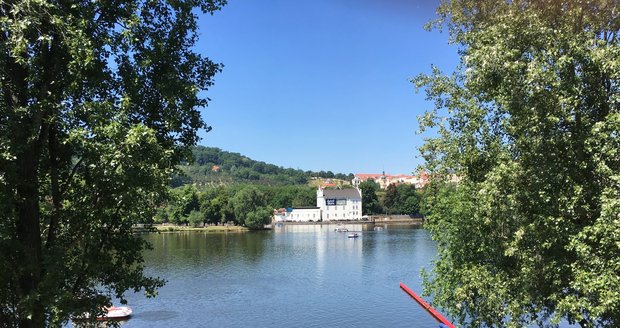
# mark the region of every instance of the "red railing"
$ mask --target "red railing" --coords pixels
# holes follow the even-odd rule
[[[444,317],[426,302],[419,296],[409,288],[405,284],[401,282],[399,287],[402,289],[419,303],[419,304],[439,321],[449,328],[457,328],[453,324]]]

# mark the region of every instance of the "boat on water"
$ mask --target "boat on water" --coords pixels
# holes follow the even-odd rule
[[[359,236],[359,234],[357,233],[352,233],[354,234],[350,234],[349,233],[348,238],[358,238]]]
[[[96,320],[100,321],[115,320],[128,320],[132,313],[132,308],[124,306],[120,307],[111,306],[109,307],[105,307],[102,309],[104,313],[96,317]],[[74,317],[73,320],[81,321],[84,320],[88,320],[90,317],[89,313],[84,313],[84,314]]]
[[[337,225],[335,229],[334,230],[334,231],[339,232],[348,232],[348,229],[343,226],[339,224],[340,225]]]
[[[97,320],[121,320],[128,319],[131,315],[133,310],[129,307],[117,307],[111,306],[113,307],[107,307],[103,309],[108,312],[105,313],[101,316],[97,317]]]

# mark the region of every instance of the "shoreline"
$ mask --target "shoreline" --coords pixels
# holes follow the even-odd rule
[[[381,219],[358,221],[333,221],[303,222],[292,221],[284,222],[273,222],[264,229],[256,230],[252,230],[243,226],[214,226],[196,227],[188,226],[166,225],[154,225],[149,229],[141,227],[134,227],[135,232],[151,232],[164,233],[187,232],[225,233],[238,233],[254,231],[272,230],[273,226],[277,224],[288,225],[336,225],[359,224],[388,225],[413,225],[422,226],[425,220],[415,218],[417,219]]]
[[[166,225],[153,225],[151,230],[147,232],[167,233],[182,232],[202,232],[213,233],[244,232],[251,231],[249,228],[241,226],[217,226],[195,227],[188,226]]]
[[[281,222],[272,222],[272,224],[297,225],[335,225],[358,224],[364,224],[387,225],[423,225],[424,221],[423,219],[405,219],[391,220],[377,220],[369,221],[371,220],[349,221],[330,221],[308,222],[287,221]]]

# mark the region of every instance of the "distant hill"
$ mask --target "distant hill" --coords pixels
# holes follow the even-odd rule
[[[282,167],[260,161],[253,160],[241,154],[225,151],[218,148],[198,146],[193,149],[194,162],[179,166],[182,174],[173,176],[172,186],[177,187],[185,184],[194,183],[200,185],[225,185],[239,183],[246,183],[270,185],[301,185],[306,184],[314,177],[348,180],[353,179],[353,174],[335,174],[330,171],[314,172]]]

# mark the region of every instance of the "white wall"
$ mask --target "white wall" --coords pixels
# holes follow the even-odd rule
[[[295,208],[290,212],[286,212],[286,214],[283,218],[283,220],[288,221],[303,222],[316,221],[320,220],[321,216],[321,208],[311,209],[299,209]]]
[[[362,202],[361,198],[337,198],[341,201],[346,201],[346,204],[342,205],[332,205],[328,206],[325,201],[323,190],[318,189],[317,192],[317,207],[321,208],[322,221],[347,220],[362,220]]]

